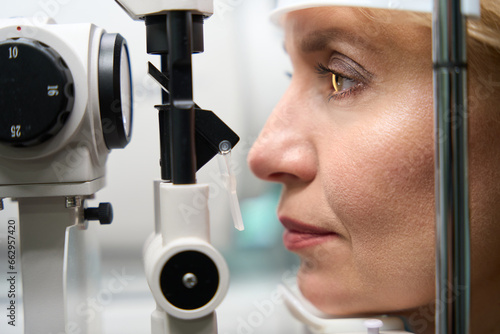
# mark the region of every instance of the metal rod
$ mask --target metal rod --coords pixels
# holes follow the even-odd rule
[[[167,30],[169,45],[169,75],[170,81],[169,85],[170,99],[170,130],[171,148],[172,180],[174,184],[192,184],[196,183],[196,159],[195,136],[195,117],[192,84],[192,31],[193,27],[192,18],[192,13],[183,11],[172,11],[167,14]]]
[[[171,148],[171,137],[169,132],[171,127],[170,124],[170,114],[169,109],[163,109],[159,110],[160,141],[161,159],[161,176],[163,180],[167,181],[171,181],[172,177]],[[168,73],[168,54],[161,54],[161,66],[163,73]],[[165,105],[170,104],[170,94],[162,89],[162,103]],[[165,30],[166,28],[166,23],[165,24]]]
[[[436,219],[436,334],[469,334],[470,300],[470,241],[469,216],[467,128],[467,84],[466,32],[465,19],[462,15],[460,0],[434,0],[433,41],[435,118],[436,134]]]
[[[161,65],[161,70],[160,74],[156,73],[156,78],[168,78],[169,64],[169,46],[167,30],[167,19],[166,15],[148,15],[145,19],[146,26],[147,48],[148,54],[160,55]],[[170,157],[171,159],[170,126],[170,117],[169,108],[158,108],[159,113],[160,151],[161,178],[165,181],[170,182],[172,178],[171,165]],[[162,92],[162,105],[170,105],[170,96],[168,92],[168,81]],[[153,69],[159,71],[149,62],[149,70]]]

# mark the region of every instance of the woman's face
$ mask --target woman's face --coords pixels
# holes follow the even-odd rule
[[[293,75],[289,88],[273,112],[249,155],[250,167],[259,178],[284,184],[278,211],[279,217],[285,227],[284,242],[286,247],[300,256],[302,263],[298,277],[300,290],[316,306],[327,313],[339,315],[376,313],[410,309],[432,302],[434,298],[434,165],[431,30],[421,25],[409,23],[405,15],[385,13],[372,18],[358,9],[340,8],[318,8],[291,12],[285,19],[285,46],[293,65]]]

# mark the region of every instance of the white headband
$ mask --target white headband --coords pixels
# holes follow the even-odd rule
[[[278,0],[277,8],[271,13],[271,19],[275,24],[280,24],[283,15],[292,11],[309,8],[331,6],[358,7],[373,8],[425,12],[431,13],[433,8],[433,0]],[[479,0],[462,0],[462,12],[468,16],[479,17],[480,11],[479,4]]]

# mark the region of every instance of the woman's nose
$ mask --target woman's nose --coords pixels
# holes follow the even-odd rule
[[[312,120],[308,116],[305,107],[295,103],[300,98],[289,89],[273,111],[256,141],[249,152],[248,163],[253,173],[258,177],[264,180],[283,183],[292,182],[309,182],[313,180],[316,174],[317,159],[313,143],[314,135]]]

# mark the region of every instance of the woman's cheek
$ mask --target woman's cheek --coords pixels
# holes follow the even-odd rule
[[[354,228],[362,222],[367,220],[382,225],[373,227],[385,229],[393,227],[391,223],[397,223],[396,227],[401,225],[403,217],[414,214],[413,209],[421,214],[423,207],[433,206],[434,190],[434,149],[432,100],[415,99],[402,93],[398,100],[392,99],[391,105],[387,106],[388,96],[381,95],[363,108],[352,108],[353,121],[339,125],[337,131],[319,145],[328,148],[319,153],[325,190],[334,212],[343,217],[345,221],[355,220],[357,224],[349,227]]]
[[[344,135],[342,144],[332,149],[326,156],[333,157],[328,161],[323,161],[322,166],[329,166],[322,171],[329,182],[324,182],[325,193],[332,210],[345,227],[350,240],[354,259],[359,265],[360,270],[371,267],[370,263],[378,264],[381,271],[393,271],[396,276],[401,277],[401,271],[407,267],[415,268],[411,263],[433,263],[434,229],[434,154],[432,132],[432,123],[427,120],[417,120],[412,123],[408,123],[397,126],[392,121],[386,128],[387,132],[380,131],[381,126],[374,123],[365,131],[357,131],[357,136]]]

